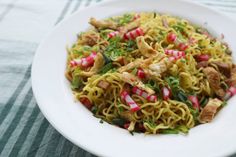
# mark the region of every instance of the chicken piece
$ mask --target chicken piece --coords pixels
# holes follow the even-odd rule
[[[197,67],[198,69],[201,68],[206,68],[208,65],[208,61],[202,61],[197,63]]]
[[[120,64],[122,67],[127,64],[128,64],[126,58],[123,56],[119,56],[121,57],[117,57],[114,61],[113,59],[113,64],[116,63]]]
[[[135,61],[131,62],[128,64],[118,69],[118,72],[122,73],[123,72],[130,70],[134,68],[141,67],[144,71],[146,73],[152,73],[153,76],[154,74],[150,71],[152,70],[148,70],[150,65],[151,65],[154,59],[157,60],[158,60],[162,61],[166,55],[161,53],[157,53],[157,55],[153,57],[148,58],[144,60],[140,59],[136,59]],[[160,65],[162,67],[163,62],[161,62]],[[172,63],[168,63],[166,64],[170,64]],[[155,70],[155,67],[154,68]]]
[[[208,81],[209,81],[210,87],[212,88],[216,95],[223,99],[225,95],[225,91],[221,88],[220,83],[220,75],[215,69],[211,67],[206,67],[208,68],[204,68],[203,71],[206,76]]]
[[[111,21],[97,20],[94,18],[90,18],[90,22],[88,22],[96,28],[99,29],[104,29],[108,28],[111,29],[116,30],[118,27],[116,23]]]
[[[150,64],[148,68],[149,68],[148,71],[149,74],[152,75],[159,77],[161,73],[165,72],[172,64],[173,63],[169,61],[168,58],[163,58],[160,62],[152,64]]]
[[[88,71],[82,71],[80,74],[80,76],[90,77],[95,74],[99,72],[99,70],[103,67],[105,62],[102,54],[101,53],[97,53],[97,57],[96,55],[93,67],[89,70],[91,71],[86,72]]]
[[[235,87],[236,83],[236,67],[232,69],[231,74],[231,85],[234,85]]]
[[[120,35],[122,36],[129,31],[134,29],[140,26],[140,20],[136,20],[124,26],[119,28]]]
[[[211,98],[207,104],[206,105],[201,112],[199,116],[199,121],[200,123],[204,123],[211,122],[213,119],[216,113],[218,108],[222,105],[222,101],[216,98],[214,99]]]
[[[134,60],[136,61],[130,62],[130,63],[126,65],[121,67],[122,68],[117,69],[119,70],[117,71],[121,73],[132,69],[135,68],[139,67],[140,65],[143,60],[139,59]]]
[[[235,86],[236,84],[236,67],[233,67],[231,71],[231,77],[230,78],[226,80],[226,83],[230,86]]]
[[[136,86],[141,89],[146,91],[147,92],[151,95],[155,93],[155,91],[154,91],[150,88],[144,85],[141,80],[140,80],[135,76],[127,72],[122,72],[120,76],[123,81],[133,86]]]
[[[231,75],[231,68],[230,64],[225,63],[221,62],[211,62],[216,65],[218,66],[216,67],[218,67],[220,72],[226,76],[228,79]]]
[[[110,86],[110,83],[106,81],[101,80],[101,81],[98,82],[97,86],[105,90]]]
[[[98,33],[94,32],[90,31],[92,32],[89,32],[81,36],[81,44],[90,45],[88,46],[93,46],[98,43],[98,42],[100,38]]]
[[[137,45],[139,50],[142,54],[143,56],[148,57],[155,56],[158,52],[150,46],[148,44],[145,40],[143,36],[140,36],[136,38]]]

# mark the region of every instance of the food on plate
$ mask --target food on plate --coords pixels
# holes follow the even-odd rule
[[[69,81],[75,97],[97,117],[109,123],[125,129],[131,132],[139,132],[149,134],[166,134],[187,133],[188,130],[199,124],[211,122],[222,107],[226,106],[226,101],[236,94],[236,66],[232,61],[231,51],[227,45],[219,39],[215,38],[205,29],[195,25],[184,19],[163,14],[142,12],[143,13],[129,13],[122,15],[113,17],[103,20],[91,18],[89,22],[92,27],[88,30],[79,34],[76,43],[70,48],[68,48],[68,56],[66,72],[66,76]]]

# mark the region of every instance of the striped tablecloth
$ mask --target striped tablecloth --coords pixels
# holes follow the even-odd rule
[[[53,28],[55,24],[75,11],[84,7],[91,5],[100,1],[101,0],[0,0],[0,157],[5,157],[9,156],[13,157],[20,156],[46,156],[50,157],[61,156],[65,157],[70,156],[88,157],[93,155],[77,147],[67,140],[54,129],[43,116],[38,107],[32,93],[30,75],[31,64],[36,49],[39,43],[45,35]],[[222,12],[230,16],[236,20],[236,0],[194,0],[197,2],[205,4]]]

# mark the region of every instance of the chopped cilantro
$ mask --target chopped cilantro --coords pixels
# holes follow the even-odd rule
[[[133,50],[137,49],[137,46],[135,40],[128,40],[126,47],[126,51],[129,52],[133,51]]]

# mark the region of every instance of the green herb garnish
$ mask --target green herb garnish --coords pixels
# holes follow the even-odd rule
[[[137,45],[135,41],[136,40],[128,40],[127,44],[125,49],[126,49],[127,52],[130,52],[136,49],[137,49]]]
[[[105,55],[111,59],[114,60],[118,57],[124,55],[125,53],[125,52],[122,47],[121,42],[121,38],[119,37],[113,37],[115,38],[111,38],[109,41],[109,45],[106,48],[104,52]]]
[[[97,106],[94,105],[91,110],[93,114],[96,114],[98,110]]]
[[[227,105],[227,101],[223,101],[222,106],[223,107],[225,107]]]

